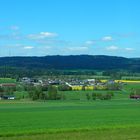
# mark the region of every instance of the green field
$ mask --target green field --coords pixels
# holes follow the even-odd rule
[[[5,101],[0,102],[0,121],[1,119],[0,126],[0,140],[7,139],[23,139],[27,137],[27,139],[35,139],[39,136],[42,140],[44,137],[50,139],[55,139],[55,136],[57,136],[57,139],[61,139],[65,136],[65,139],[75,139],[75,137],[79,137],[79,139],[88,139],[93,136],[98,139],[97,135],[101,139],[100,133],[105,133],[106,137],[112,137],[112,139],[116,139],[120,134],[120,138],[124,138],[124,135],[131,133],[130,138],[136,137],[134,138],[139,140],[140,136],[139,129],[140,131],[140,100],[134,100],[126,99],[113,99],[110,101],[99,101],[101,100],[93,101],[59,101],[39,102],[25,101],[23,102],[19,101],[3,102]],[[101,137],[104,139],[105,137]]]
[[[8,78],[0,78],[0,84],[3,83],[16,83],[16,79]]]
[[[140,140],[140,100],[133,100],[129,99],[129,94],[132,88],[139,88],[139,84],[125,84],[122,91],[114,91],[114,97],[110,100],[101,100],[97,99],[95,101],[91,99],[88,101],[85,95],[87,93],[91,94],[92,92],[101,93],[106,93],[107,91],[97,90],[99,91],[66,91],[62,93],[66,96],[66,100],[52,101],[32,101],[25,99],[21,100],[9,101],[6,100],[0,101],[0,140],[35,140],[39,139],[44,140],[78,140],[109,140],[107,139],[116,140]]]

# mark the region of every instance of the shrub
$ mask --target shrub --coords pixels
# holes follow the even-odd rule
[[[57,99],[57,90],[56,86],[50,85],[48,88],[48,99],[55,100]]]
[[[96,93],[92,93],[92,99],[95,100],[96,100],[97,96]]]
[[[91,100],[89,99],[91,98],[89,93],[87,93],[86,96],[87,100]]]
[[[112,95],[110,94],[99,94],[98,97],[100,100],[108,100],[112,98]]]
[[[66,85],[59,85],[58,90],[61,91],[71,91],[72,89],[70,86]]]
[[[112,96],[113,97],[114,96],[114,92],[110,91],[108,91],[107,94]]]

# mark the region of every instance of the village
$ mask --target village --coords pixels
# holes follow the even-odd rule
[[[51,86],[55,88],[59,91],[86,91],[103,90],[121,90],[123,83],[114,81],[115,80],[106,80],[88,79],[81,79],[83,80],[76,78],[66,78],[68,79],[52,78],[53,79],[49,78],[47,79],[35,78],[24,77],[20,79],[18,80],[20,81],[15,81],[14,83],[10,82],[12,83],[6,82],[8,83],[1,83],[0,86],[0,99],[9,100],[13,100],[18,98],[13,94],[16,93],[19,89],[21,92],[21,93],[26,90],[27,91],[29,91],[29,86],[30,88],[30,89],[34,87],[34,89],[38,89],[41,87],[43,90],[48,91],[48,88]]]
[[[81,79],[83,80],[76,78],[69,78],[65,79],[57,78],[39,79],[41,78],[36,79],[34,78],[24,77],[20,79],[20,83],[22,84],[26,84],[36,86],[41,85],[39,86],[52,85],[66,85],[70,87],[73,87],[74,90],[74,87],[90,86],[103,86],[107,84],[113,84],[117,81],[113,80],[106,80],[90,79]]]
[[[12,82],[0,83],[0,100],[13,100],[28,97],[24,95],[21,95],[25,92],[29,95],[28,99],[32,93],[29,92],[32,92],[36,90],[40,90],[38,94],[43,94],[43,95],[40,96],[45,96],[44,94],[47,94],[50,87],[54,88],[55,90],[51,92],[57,91],[59,92],[68,91],[89,91],[90,93],[96,91],[101,92],[99,93],[110,92],[113,94],[113,92],[118,91],[122,93],[126,93],[125,92],[123,88],[127,83],[132,82],[136,82],[138,81],[133,81],[115,80],[106,80],[92,79],[88,79],[70,78],[34,78],[24,77],[22,78],[21,78],[17,81]],[[133,91],[133,89],[129,97],[132,99],[140,99],[139,91]],[[17,94],[18,92],[18,96],[17,98]]]

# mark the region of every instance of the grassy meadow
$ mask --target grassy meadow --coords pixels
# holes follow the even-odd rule
[[[44,140],[78,140],[76,139],[85,140],[109,140],[107,139],[116,140],[140,140],[140,100],[135,100],[129,99],[129,94],[132,88],[133,89],[139,88],[139,83],[129,83],[124,85],[122,91],[114,91],[114,97],[110,100],[94,100],[90,99],[89,102],[86,98],[86,94],[88,93],[90,94],[94,92],[97,94],[100,93],[104,93],[108,92],[104,90],[90,91],[59,91],[65,95],[66,99],[57,101],[32,101],[27,99],[10,101],[6,100],[0,100],[0,140],[24,140],[26,139],[31,140],[35,140],[39,139]]]
[[[0,78],[0,84],[3,83],[16,83],[16,79],[8,78]]]

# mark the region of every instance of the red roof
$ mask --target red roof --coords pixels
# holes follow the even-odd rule
[[[3,86],[14,86],[15,88],[16,84],[12,83],[4,83],[0,85]]]

